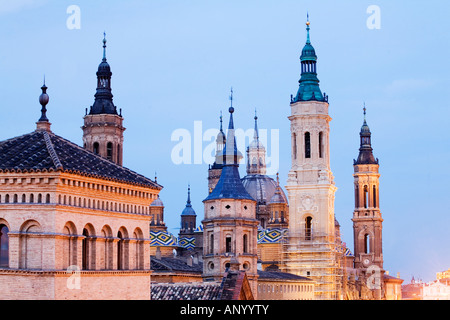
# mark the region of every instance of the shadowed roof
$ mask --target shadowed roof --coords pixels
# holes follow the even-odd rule
[[[139,185],[156,189],[163,189],[160,185],[150,179],[124,167],[118,165],[113,162],[99,156],[65,139],[50,132],[42,131],[34,131],[34,132],[0,142],[0,172],[10,171],[15,172],[20,172],[59,171],[132,184]]]

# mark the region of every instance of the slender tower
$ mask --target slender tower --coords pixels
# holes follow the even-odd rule
[[[113,102],[113,97],[111,87],[111,79],[112,75],[111,70],[106,58],[106,34],[104,34],[103,45],[103,58],[98,68],[97,75],[97,87],[94,104],[90,108],[89,113],[86,108],[86,114],[84,118],[84,126],[82,126],[84,148],[97,154],[119,165],[123,164],[123,133],[125,129],[123,126],[123,116],[117,112],[117,108]]]
[[[258,221],[256,217],[256,201],[249,195],[241,181],[239,173],[239,162],[242,157],[236,146],[233,118],[234,108],[230,106],[230,120],[225,147],[223,151],[223,167],[220,178],[214,189],[204,201],[203,240],[203,276],[206,281],[220,281],[223,277],[225,272],[245,272],[251,286],[253,295],[257,297],[257,243]]]
[[[333,176],[330,168],[329,123],[331,119],[328,113],[328,97],[321,92],[317,75],[317,56],[310,40],[310,25],[309,18],[306,24],[307,39],[300,58],[301,62],[301,76],[299,88],[295,97],[291,95],[291,115],[289,119],[291,123],[292,161],[292,167],[288,174],[287,189],[290,209],[289,214],[289,236],[285,250],[285,265],[286,271],[311,278],[316,281],[316,299],[337,299],[337,269],[335,251],[335,229],[334,202],[336,189]]]
[[[208,172],[208,193],[211,193],[215,187],[220,177],[223,166],[223,158],[222,154],[225,146],[226,141],[226,137],[223,128],[223,118],[221,113],[220,120],[220,129],[216,139],[216,150],[215,161],[213,165],[209,167]]]
[[[373,283],[369,287],[374,290],[374,295],[377,300],[381,298],[383,267],[382,238],[382,217],[379,204],[379,160],[374,158],[371,140],[371,132],[366,121],[366,108],[364,105],[364,122],[360,134],[360,146],[358,158],[354,162],[355,209],[353,215],[354,243],[355,269],[358,269],[365,279],[375,274],[380,277]]]

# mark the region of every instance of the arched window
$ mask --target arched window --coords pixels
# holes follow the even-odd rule
[[[0,224],[0,267],[7,268],[9,267],[9,238],[8,233],[9,231],[7,226],[2,224],[1,226]]]
[[[124,266],[123,264],[124,260],[124,251],[123,240],[124,238],[121,231],[119,231],[118,234],[119,241],[117,243],[117,269],[119,270],[123,270]]]
[[[355,207],[358,208],[360,207],[359,198],[359,187],[357,184],[355,187]]]
[[[93,145],[93,152],[98,155],[100,151],[99,148],[99,143],[97,142],[96,141]]]
[[[16,203],[18,203],[18,195],[16,194],[14,194],[13,198],[13,202]]]
[[[9,194],[6,194],[5,197],[5,203],[9,203],[9,198],[10,198]]]
[[[47,194],[46,197],[46,203],[49,204],[50,202],[50,194]]]
[[[107,147],[107,158],[108,160],[112,160],[113,158],[113,146],[112,142],[108,142]]]
[[[323,132],[320,132],[319,135],[319,158],[323,158]]]
[[[42,194],[38,194],[38,203],[42,203]]]
[[[120,145],[121,144],[117,145],[117,163],[120,163]]]
[[[25,203],[26,201],[26,195],[24,194],[22,194],[22,203]]]
[[[364,237],[364,253],[370,253],[370,236],[369,234],[365,234]]]
[[[89,255],[90,251],[89,244],[89,233],[87,229],[83,229],[83,236],[85,236],[85,237],[82,241],[82,269],[84,270],[88,270],[89,268]]]
[[[248,253],[248,237],[246,233],[243,237],[243,251],[244,253]]]
[[[307,217],[305,220],[305,240],[312,240],[312,217]]]
[[[305,134],[305,158],[311,158],[311,143],[310,134],[311,133],[307,132]]]

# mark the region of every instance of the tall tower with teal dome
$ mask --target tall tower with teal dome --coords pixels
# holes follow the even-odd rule
[[[299,81],[299,86],[296,96],[292,95],[290,104],[291,112],[289,119],[291,123],[291,168],[289,172],[286,188],[289,201],[289,221],[288,240],[284,250],[284,271],[309,277],[316,281],[315,293],[317,299],[337,299],[337,268],[335,246],[335,227],[334,204],[336,188],[330,166],[330,124],[331,118],[328,113],[328,97],[321,91],[317,74],[317,56],[310,37],[311,25],[308,17],[306,24],[306,43],[303,48],[300,58],[301,66],[301,77]]]

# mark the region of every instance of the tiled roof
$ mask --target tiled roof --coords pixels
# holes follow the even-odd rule
[[[186,283],[182,284],[178,283],[174,284],[165,283],[163,284],[151,284],[151,299],[154,300],[220,300],[222,288],[220,283]]]
[[[202,273],[203,269],[203,264],[197,264],[193,263],[192,266],[189,265],[184,261],[178,258],[161,257],[161,259],[158,259],[152,256],[150,260],[151,262],[151,270],[158,271],[174,271],[185,272]]]
[[[157,189],[162,189],[162,186],[151,180],[131,170],[116,164],[93,153],[65,139],[50,132],[42,131],[37,131],[0,142],[0,172],[5,171],[25,172],[46,171],[59,171],[66,172],[110,180],[145,186]]]

